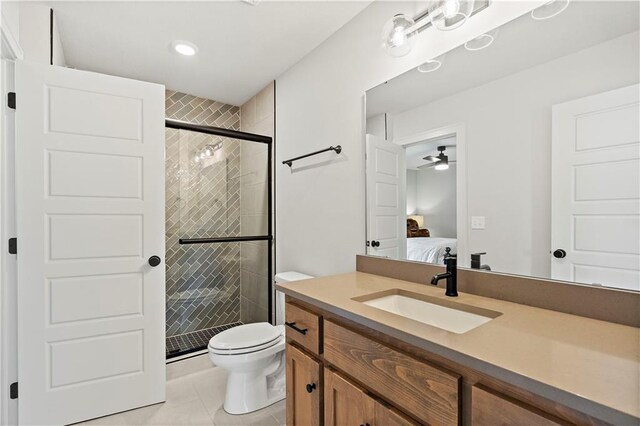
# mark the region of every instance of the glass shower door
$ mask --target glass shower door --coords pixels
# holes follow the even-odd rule
[[[167,121],[167,125],[181,128],[167,128],[166,236],[167,292],[167,357],[176,356],[206,348],[209,338],[221,331],[244,323],[271,321],[271,261],[272,257],[271,216],[271,138],[215,128],[171,123]]]

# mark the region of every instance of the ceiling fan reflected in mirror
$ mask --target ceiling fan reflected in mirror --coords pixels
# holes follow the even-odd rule
[[[439,146],[438,145],[437,149],[440,153],[436,156],[429,155],[422,158],[425,160],[430,162],[428,163],[417,167],[420,168],[435,167],[436,170],[447,170],[449,167],[449,163],[456,163],[455,159],[450,161],[448,157],[444,152],[448,146]],[[453,146],[455,145],[448,145]]]

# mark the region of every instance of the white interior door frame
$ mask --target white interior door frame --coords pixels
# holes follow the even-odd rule
[[[467,190],[468,186],[467,171],[466,125],[463,123],[456,123],[451,125],[436,128],[394,139],[394,143],[401,146],[407,146],[430,139],[435,139],[455,135],[456,139],[456,159],[457,163],[456,172],[456,196],[457,210],[456,214],[457,228],[457,258],[458,266],[469,267],[470,250],[469,249],[469,238],[470,218],[468,214],[468,205]]]
[[[7,93],[15,90],[15,61],[23,58],[23,52],[4,16],[0,14],[2,21],[0,28],[1,47],[0,54],[2,61],[0,68],[0,81],[2,97],[2,112],[0,120],[0,241],[5,245],[9,237],[16,237],[15,198],[15,112],[9,109],[5,101]],[[17,266],[16,257],[4,249],[0,251],[0,424],[18,424],[18,401],[9,397],[9,385],[17,380],[17,283],[16,274]]]

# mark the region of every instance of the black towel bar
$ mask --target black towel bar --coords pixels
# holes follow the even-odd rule
[[[330,151],[334,151],[337,153],[335,154],[340,154],[342,150],[341,145],[336,145],[338,146],[331,146],[328,148],[297,157],[287,160],[283,161],[282,164],[285,164],[291,167],[293,162],[301,159],[316,155],[322,153]]]

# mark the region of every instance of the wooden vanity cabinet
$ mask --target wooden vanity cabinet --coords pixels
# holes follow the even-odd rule
[[[484,387],[480,385],[477,385],[472,387],[472,426],[520,425],[539,426],[551,426],[566,425],[570,424],[541,411],[529,406],[522,402],[500,394],[490,389]]]
[[[573,424],[594,426],[607,424],[586,415],[502,382],[492,377],[404,343],[335,315],[327,313],[289,298],[286,305],[286,319],[297,328],[306,329],[306,334],[287,327],[286,367],[287,375],[287,426],[367,426],[452,425],[493,426],[506,425],[548,426]]]
[[[388,401],[403,410],[430,424],[455,426],[459,423],[460,375],[436,367],[428,363],[403,353],[342,326],[328,319],[324,324],[324,360],[349,374]]]
[[[374,421],[374,400],[368,396],[365,392],[338,374],[326,368],[324,370],[324,405],[325,409],[324,418],[326,426],[357,425],[373,425]]]
[[[405,417],[401,414],[392,408],[384,404],[379,401],[375,401],[374,414],[375,422],[375,426],[419,426],[419,423],[409,419]]]
[[[419,424],[406,418],[388,406],[370,396],[363,390],[339,374],[325,367],[324,372],[324,418],[326,426],[356,425],[365,426],[415,426]]]
[[[292,426],[296,425],[301,426],[318,426],[322,424],[321,413],[322,386],[321,379],[321,368],[320,363],[299,349],[290,344],[286,344],[286,418],[288,426]]]
[[[287,338],[296,342],[316,355],[320,354],[321,328],[321,318],[316,314],[298,306],[292,303],[287,302],[285,308],[285,322]]]

